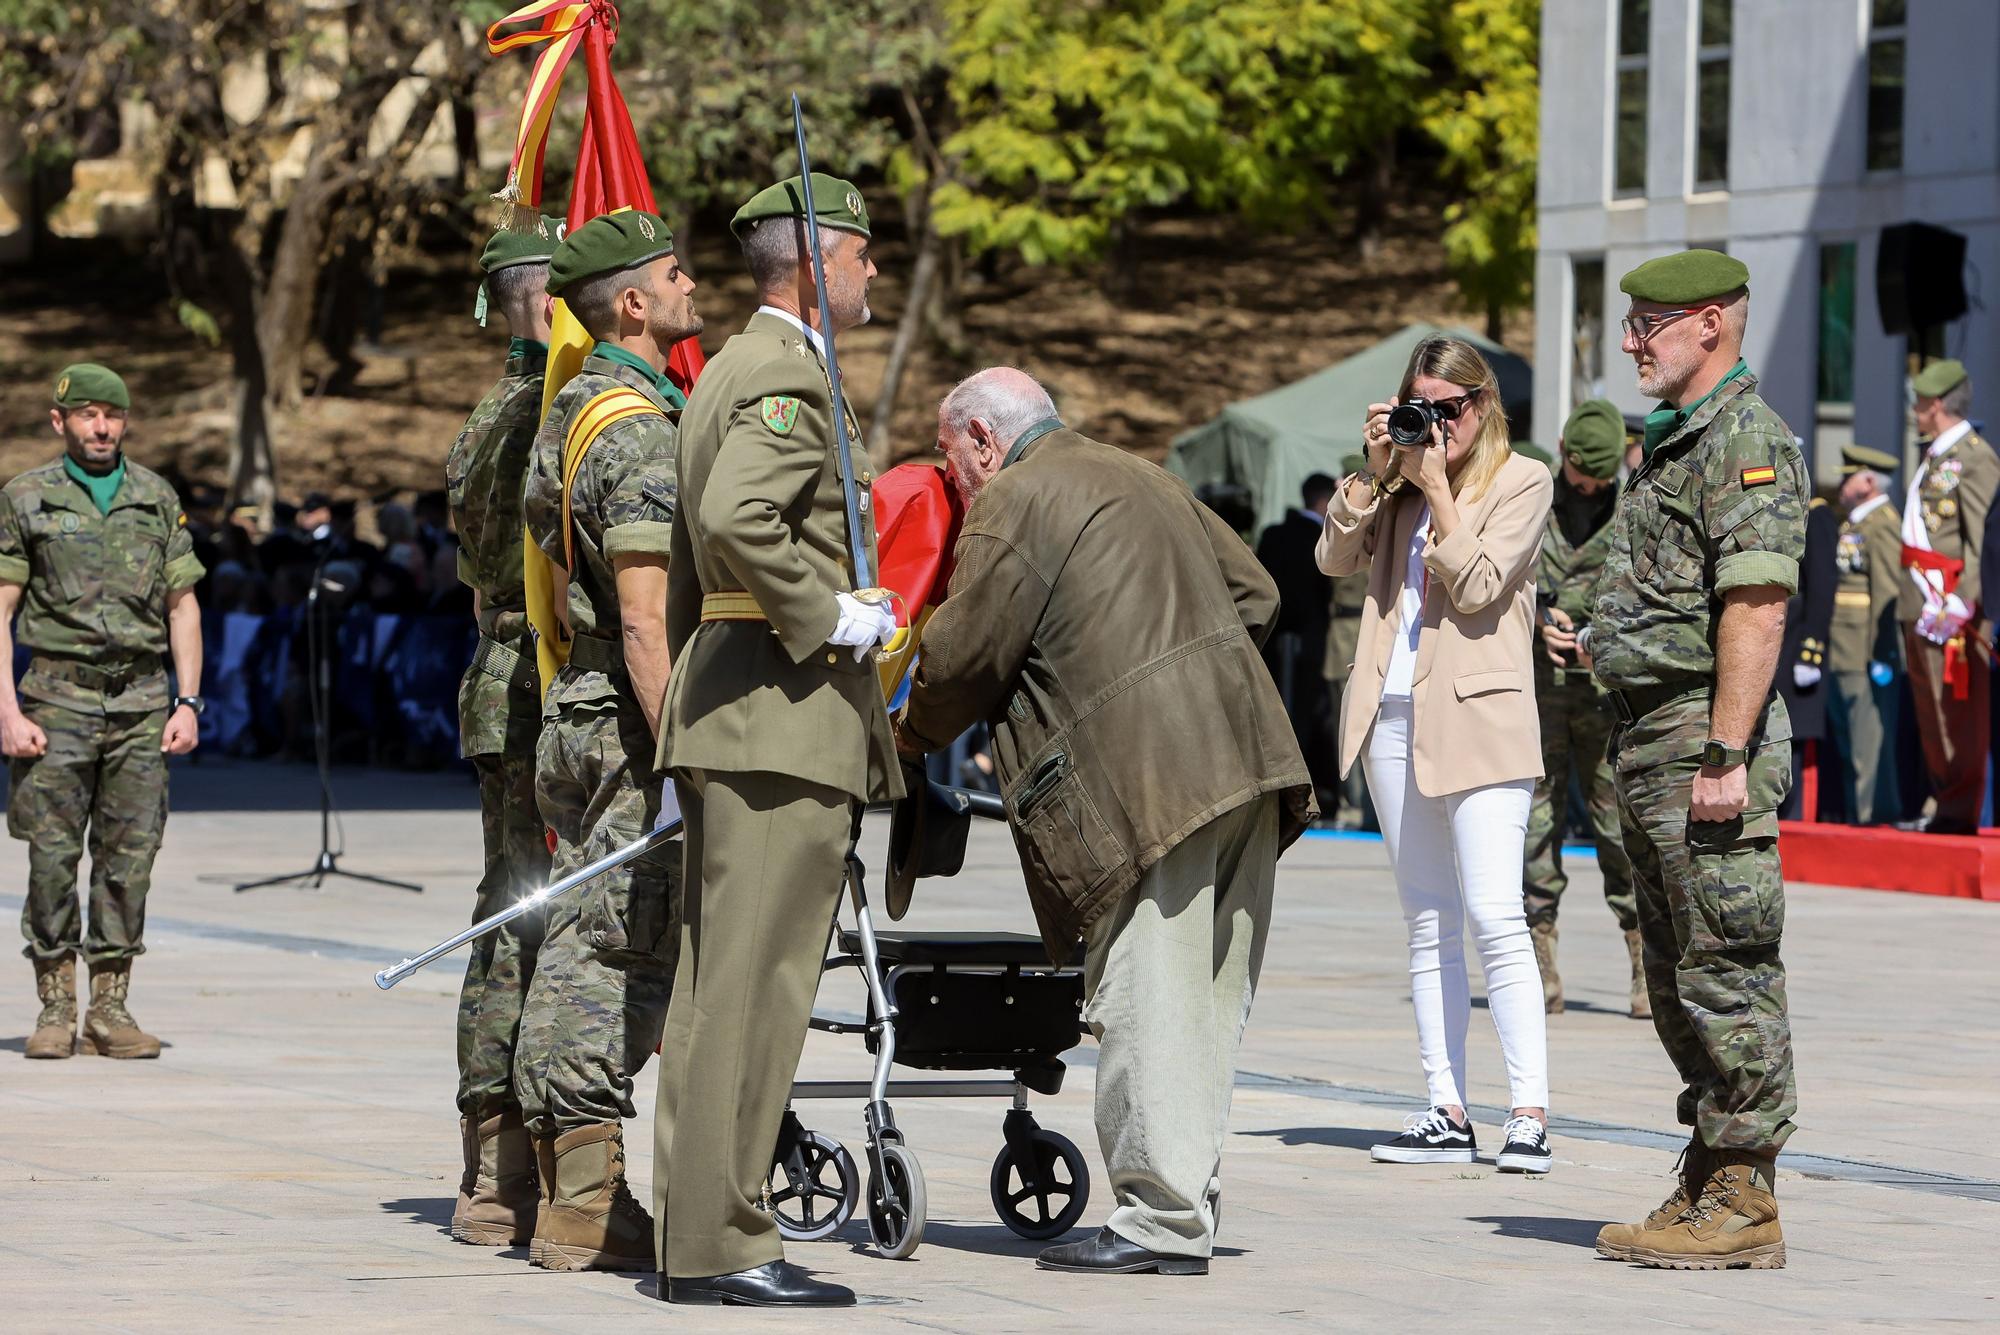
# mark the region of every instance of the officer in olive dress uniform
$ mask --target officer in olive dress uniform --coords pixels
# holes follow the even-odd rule
[[[1821,770],[1841,785],[1841,810],[1855,824],[1886,824],[1897,818],[1901,809],[1893,749],[1900,703],[1895,679],[1902,667],[1902,645],[1894,614],[1904,577],[1900,564],[1901,520],[1889,491],[1898,462],[1893,454],[1854,444],[1844,449],[1840,503],[1845,512],[1836,539],[1837,588],[1827,655],[1829,736],[1840,762]]]
[[[490,308],[506,319],[511,338],[502,376],[476,406],[446,457],[446,499],[459,540],[458,578],[472,590],[480,639],[459,691],[460,752],[473,766],[479,783],[484,860],[471,917],[477,922],[545,884],[550,856],[535,798],[535,752],[542,712],[533,645],[525,611],[521,504],[524,478],[541,417],[552,302],[546,291],[548,263],[562,234],[562,220],[542,216],[532,228],[497,230],[482,251],[483,280],[475,317],[484,325]],[[453,1238],[472,1245],[517,1246],[529,1242],[536,1212],[534,1154],[514,1090],[514,1056],[528,979],[532,977],[541,937],[541,914],[530,914],[472,944],[460,996],[457,1032],[462,1179],[451,1227]]]
[[[1837,576],[1836,557],[1838,523],[1833,510],[1822,497],[1812,497],[1808,507],[1798,586],[1788,601],[1785,629],[1775,681],[1791,719],[1793,786],[1779,810],[1781,820],[1816,814],[1802,812],[1804,776],[1809,744],[1825,739],[1828,690],[1825,684],[1827,648],[1831,632]]]
[[[1606,1226],[1596,1244],[1606,1257],[1667,1268],[1777,1268],[1785,1262],[1775,1191],[1775,1160],[1794,1127],[1795,1098],[1785,970],[1780,955],[1785,899],[1778,853],[1776,811],[1791,783],[1790,731],[1784,704],[1770,690],[1788,596],[1798,585],[1810,482],[1793,434],[1760,395],[1740,352],[1749,303],[1747,266],[1715,251],[1694,250],[1646,262],[1620,280],[1632,302],[1622,347],[1635,360],[1640,390],[1663,401],[1646,419],[1647,455],[1620,498],[1613,539],[1582,650],[1621,720],[1611,742],[1625,846],[1631,861],[1655,1028],[1683,1083],[1677,1119],[1694,1130],[1674,1193],[1641,1224]]]
[[[2000,477],[2000,458],[1967,419],[1973,390],[1964,365],[1954,359],[1926,365],[1913,379],[1917,428],[1928,438],[1913,474],[1903,515],[1902,556],[1906,576],[1897,602],[1919,733],[1935,799],[1933,815],[1908,827],[1934,833],[1975,834],[1984,791],[1990,708],[1990,645],[1980,572],[1986,521]]]
[[[747,325],[707,365],[684,414],[679,461],[680,517],[674,528],[668,606],[673,668],[661,745],[662,768],[671,768],[686,819],[683,960],[669,1013],[659,1085],[654,1172],[663,1296],[675,1303],[844,1306],[852,1292],[813,1280],[785,1261],[775,1220],[760,1202],[807,1025],[858,803],[902,796],[899,763],[870,652],[895,630],[887,608],[856,598],[823,340],[867,319],[869,221],[861,195],[847,182],[815,173],[809,186],[795,177],[758,193],[732,219],[762,303]],[[823,330],[803,222],[807,197],[818,220],[833,329]],[[860,541],[873,551],[874,525],[866,505],[869,466],[858,427],[849,420],[850,470],[862,498]]]

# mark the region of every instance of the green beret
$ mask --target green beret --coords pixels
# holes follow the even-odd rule
[[[581,279],[631,268],[674,253],[673,233],[658,214],[628,209],[592,218],[563,238],[553,251],[546,291],[557,296],[570,284]]]
[[[1565,423],[1562,434],[1562,449],[1567,462],[1591,478],[1608,479],[1615,475],[1623,459],[1626,446],[1626,428],[1623,416],[1609,401],[1600,398],[1586,401],[1575,408]]]
[[[850,182],[815,171],[812,175],[812,210],[821,226],[853,232],[865,237],[871,237],[866,205],[858,189]],[[760,223],[772,218],[805,216],[799,176],[792,176],[757,193],[737,211],[730,224],[732,232],[741,240]]]
[[[508,226],[496,230],[483,249],[480,259],[482,271],[489,274],[505,268],[532,263],[548,263],[564,236],[566,225],[562,218],[539,214],[532,229],[522,231]]]
[[[1931,398],[1939,397],[1954,389],[1967,379],[1967,372],[1962,362],[1954,359],[1946,359],[1931,362],[1922,368],[1913,379],[1913,388],[1917,396]]]
[[[1672,305],[1680,305],[1713,300],[1748,287],[1749,271],[1741,261],[1716,251],[1704,249],[1692,249],[1679,253],[1649,260],[1625,274],[1620,282],[1620,291],[1638,299]]]
[[[1343,456],[1340,465],[1340,474],[1344,477],[1363,471],[1366,466],[1366,460],[1364,455],[1360,453],[1350,453]]]
[[[1858,471],[1867,470],[1885,474],[1894,474],[1899,466],[1899,460],[1888,452],[1858,445],[1849,445],[1842,450],[1842,463],[1841,474],[1845,476]]]
[[[1531,441],[1514,441],[1510,447],[1512,452],[1535,460],[1545,465],[1553,466],[1554,462],[1553,456],[1543,447]]]
[[[130,397],[124,381],[107,367],[93,363],[77,363],[63,368],[54,385],[53,400],[56,405],[64,407],[78,407],[91,402],[103,402],[121,410],[130,410]]]

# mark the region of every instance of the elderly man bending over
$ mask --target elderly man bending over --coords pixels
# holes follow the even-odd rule
[[[994,367],[959,384],[941,405],[938,446],[969,507],[947,600],[930,621],[901,738],[908,749],[940,749],[978,719],[993,726],[996,763],[1033,906],[1052,959],[1069,959],[1080,936],[1086,944],[1087,1019],[1099,1042],[1096,1124],[1116,1201],[1108,1226],[1090,1239],[1042,1251],[1041,1268],[1091,1272],[1207,1273],[1236,1054],[1262,960],[1278,854],[1312,819],[1310,776],[1259,651],[1278,611],[1277,591],[1251,551],[1178,480],[1157,467],[1063,427],[1045,390],[1022,371]]]

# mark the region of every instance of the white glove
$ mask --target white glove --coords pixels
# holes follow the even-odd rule
[[[895,617],[886,604],[870,604],[862,602],[849,593],[842,592],[835,594],[839,607],[839,619],[827,643],[855,649],[855,661],[861,661],[879,644],[886,643],[894,634],[897,628]]]
[[[679,807],[675,784],[673,778],[668,778],[663,781],[659,813],[653,829],[660,829],[674,823],[682,821],[683,815]]]
[[[1795,688],[1802,690],[1810,689],[1818,684],[1822,677],[1822,670],[1815,666],[1801,663],[1793,665],[1792,672]]]
[[[1972,612],[1954,592],[1946,596],[1943,606],[1938,616],[1936,627],[1939,641],[1948,641],[1958,634],[1972,619]]]

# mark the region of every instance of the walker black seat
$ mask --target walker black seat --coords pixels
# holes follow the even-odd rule
[[[1002,968],[1006,967],[1051,968],[1043,940],[1038,936],[1018,933],[942,932],[922,934],[892,931],[877,931],[876,939],[879,955],[885,967],[921,966]],[[842,953],[858,955],[862,947],[858,931],[843,929],[838,936]]]

